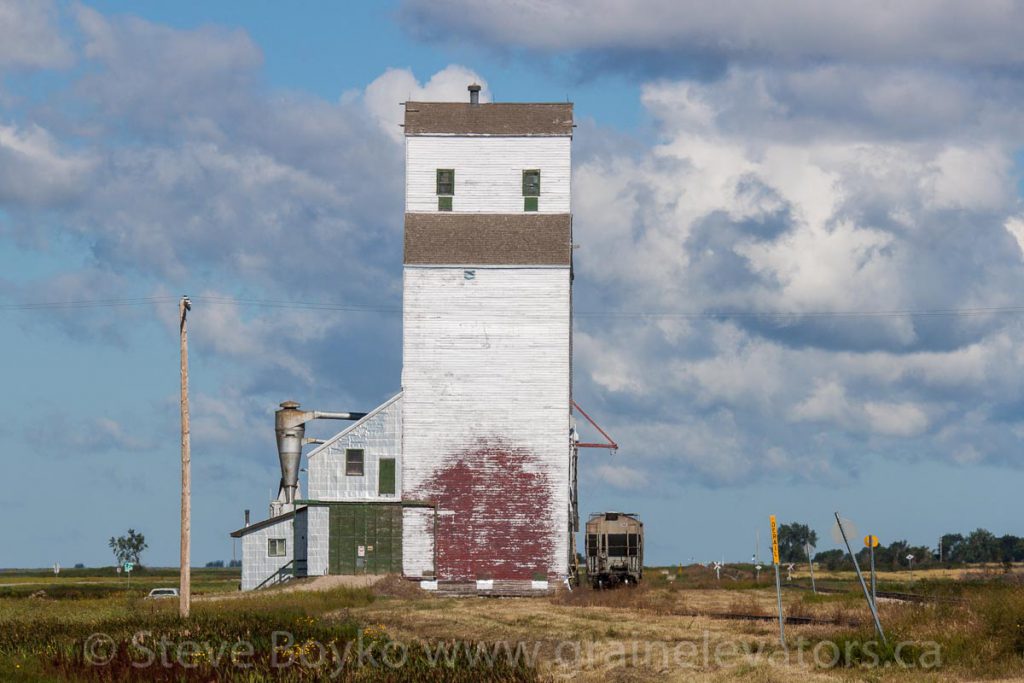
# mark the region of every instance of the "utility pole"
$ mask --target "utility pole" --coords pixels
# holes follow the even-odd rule
[[[192,308],[188,296],[182,296],[179,306],[180,358],[181,390],[180,402],[181,414],[181,523],[179,613],[182,618],[188,618],[190,614],[190,434],[188,392],[188,357],[187,334],[187,312]]]

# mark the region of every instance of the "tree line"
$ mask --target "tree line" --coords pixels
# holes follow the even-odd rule
[[[912,566],[919,567],[953,564],[978,563],[1007,563],[1024,561],[1024,538],[1012,535],[997,536],[986,529],[980,528],[968,534],[948,533],[942,536],[938,547],[912,545],[905,540],[896,540],[887,545],[880,544],[875,550],[875,564],[878,569],[893,569],[906,568],[911,564],[907,559],[908,554],[913,556]],[[808,561],[806,547],[808,543],[813,548],[817,542],[817,533],[804,523],[782,524],[778,529],[780,558],[783,563],[799,563]],[[834,549],[813,553],[814,561],[830,569],[838,569],[852,567],[845,549]],[[858,560],[864,567],[869,560],[870,550],[864,546],[861,538],[850,538],[850,543],[857,551]]]

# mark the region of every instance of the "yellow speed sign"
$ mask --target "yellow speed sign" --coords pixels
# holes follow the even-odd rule
[[[864,537],[864,545],[869,548],[878,547],[879,545],[879,540],[877,536],[873,535],[868,535]]]
[[[780,565],[778,535],[776,517],[775,515],[770,515],[770,520],[772,543],[773,564]]]

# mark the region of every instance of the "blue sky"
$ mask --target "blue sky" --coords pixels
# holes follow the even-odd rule
[[[387,4],[234,2],[4,2],[0,16],[0,307],[0,346],[5,362],[0,433],[9,480],[0,567],[110,562],[104,540],[132,526],[147,533],[152,564],[174,564],[177,554],[178,469],[176,295],[192,294],[194,556],[197,562],[231,558],[230,532],[248,507],[260,519],[278,480],[271,411],[286,397],[326,410],[367,410],[399,389],[402,147],[398,103],[406,98],[463,99],[469,79],[485,83],[485,98],[575,102],[574,207],[577,242],[576,399],[623,444],[619,454],[582,454],[582,511],[629,508],[648,520],[650,562],[747,558],[768,514],[808,523],[826,540],[834,509],[882,537],[933,545],[940,533],[985,528],[1024,535],[1013,501],[1022,477],[1019,441],[1024,432],[1024,330],[1021,314],[980,310],[1017,307],[1024,279],[1022,16],[1004,3],[869,2],[853,9],[797,3],[765,12],[763,3],[607,2],[520,5],[452,0]],[[345,303],[359,310],[323,311],[226,304],[222,297]],[[144,305],[22,310],[26,302],[153,298]],[[887,312],[937,310],[958,314],[910,315]]]

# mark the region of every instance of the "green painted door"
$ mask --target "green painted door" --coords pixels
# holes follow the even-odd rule
[[[401,558],[402,512],[400,503],[392,505],[347,503],[329,505],[329,570],[331,574],[372,574],[395,573],[401,571]]]
[[[400,505],[389,505],[385,506],[375,506],[377,510],[373,520],[373,541],[367,545],[367,573],[383,574],[388,573],[397,573],[401,572],[402,511]]]

